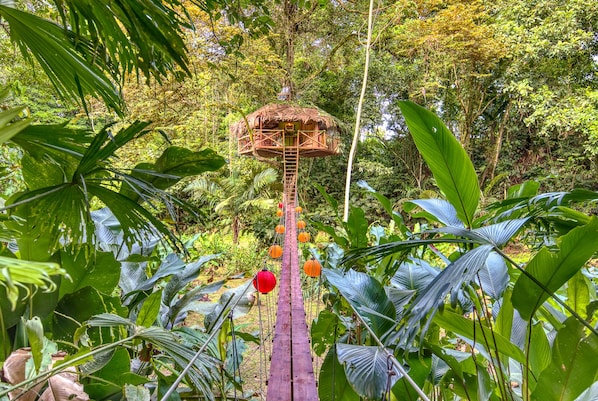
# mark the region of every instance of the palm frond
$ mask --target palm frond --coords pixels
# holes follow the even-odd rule
[[[424,290],[419,293],[410,306],[407,312],[404,322],[397,335],[400,341],[403,346],[409,346],[414,339],[418,331],[421,331],[421,335],[424,335],[436,311],[444,304],[446,296],[450,294],[457,296],[458,290],[465,284],[472,282],[475,277],[484,266],[492,249],[492,245],[482,245],[466,253],[439,273]]]
[[[12,121],[26,108],[22,107],[10,109],[0,112],[0,144],[1,144],[7,141],[17,134],[22,130],[29,125],[30,121],[29,119],[25,119],[18,121]]]
[[[92,64],[77,52],[63,28],[49,21],[28,13],[0,4],[0,16],[10,25],[10,37],[19,47],[25,57],[29,59],[33,55],[60,95],[67,99],[79,99],[85,104],[85,95],[89,95],[103,99],[109,107],[118,112],[122,112],[123,103],[118,91],[108,77],[96,66]]]
[[[454,207],[451,203],[445,200],[437,199],[419,199],[407,202],[418,206],[430,214],[426,215],[433,218],[432,219],[440,222],[448,226],[461,227],[465,227],[462,221],[458,218],[456,209]]]

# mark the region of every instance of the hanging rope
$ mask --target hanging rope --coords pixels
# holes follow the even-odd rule
[[[236,299],[225,316],[214,324],[211,328],[210,334],[198,351],[194,355],[181,372],[159,401],[167,401],[177,388],[189,371],[195,362],[204,351],[218,333],[223,323],[224,323],[230,314],[231,317],[235,308],[238,304],[246,295],[251,285],[247,285],[241,295],[236,298]],[[228,303],[235,297],[233,295],[223,309],[224,310],[228,307]]]
[[[229,314],[230,324],[231,330],[230,328],[231,334],[232,351],[233,365],[233,392],[234,400],[237,400],[237,392],[235,382],[237,378],[241,381],[241,376],[240,367],[238,361],[238,351],[236,342],[236,338],[234,324],[233,314]]]

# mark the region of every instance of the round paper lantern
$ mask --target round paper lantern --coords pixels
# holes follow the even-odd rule
[[[253,280],[253,285],[256,290],[263,294],[266,294],[270,292],[275,288],[276,284],[276,278],[274,274],[266,269],[264,269],[258,272]]]
[[[297,206],[295,209],[297,213],[302,213],[303,210],[301,206]]]
[[[282,209],[277,209],[276,215],[279,217],[282,217],[284,213]]]
[[[284,205],[283,202],[279,202],[278,204],[278,208],[282,209]]]
[[[312,277],[319,277],[321,273],[321,265],[318,260],[314,259],[316,258],[312,258],[304,262],[303,269],[304,271],[307,276]]]
[[[310,235],[309,233],[304,231],[305,232],[300,232],[298,235],[298,241],[304,243],[309,241],[310,239]]]
[[[283,225],[277,225],[275,228],[275,232],[278,234],[284,234],[285,230],[285,226]]]
[[[270,247],[268,253],[270,257],[276,259],[281,257],[283,253],[283,248],[279,245],[275,244]]]
[[[306,222],[302,220],[298,220],[296,224],[297,224],[297,228],[300,229],[305,229],[306,227]]]

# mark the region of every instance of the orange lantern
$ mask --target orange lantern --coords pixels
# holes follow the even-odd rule
[[[307,232],[303,231],[298,234],[298,241],[304,243],[309,241],[310,239],[310,234]]]
[[[282,209],[277,209],[276,215],[279,217],[282,217],[284,213]]]
[[[301,206],[297,206],[295,209],[297,213],[302,213],[303,210]]]
[[[302,220],[298,220],[297,223],[297,228],[300,229],[305,229],[306,227],[306,222]]]
[[[304,262],[303,269],[304,271],[307,276],[312,277],[319,277],[321,273],[321,265],[318,260],[314,259],[316,258],[312,258]]]
[[[285,226],[283,225],[277,225],[275,228],[275,232],[278,234],[284,234],[285,230]]]
[[[275,244],[270,247],[268,253],[270,257],[276,259],[281,257],[283,253],[283,248],[279,245]]]

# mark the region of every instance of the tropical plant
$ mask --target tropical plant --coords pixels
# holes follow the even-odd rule
[[[598,193],[583,190],[531,196],[520,186],[511,192],[511,198],[492,207],[493,215],[479,208],[480,191],[476,174],[463,148],[435,115],[411,102],[401,102],[400,107],[415,142],[446,199],[423,199],[407,202],[405,210],[422,221],[421,229],[403,230],[389,236],[381,232],[370,237],[377,245],[350,249],[349,241],[328,230],[342,248],[333,245],[328,253],[345,257],[327,257],[324,274],[331,291],[328,309],[320,313],[312,328],[314,350],[320,354],[327,352],[320,376],[320,383],[331,383],[320,387],[321,399],[381,399],[393,395],[396,399],[435,398],[481,400],[573,400],[591,396],[595,390],[598,350],[598,334],[595,325],[595,277],[588,265],[598,249],[598,220],[572,208],[576,202],[596,204]],[[515,261],[508,245],[516,241],[525,243],[527,233],[536,233],[533,244],[539,251],[522,264]],[[334,336],[323,336],[323,331],[334,332]]]
[[[278,181],[278,172],[272,168],[266,168],[261,170],[244,173],[240,170],[234,168],[230,175],[217,179],[210,179],[206,177],[201,177],[193,181],[186,187],[185,191],[190,193],[193,199],[213,207],[215,212],[229,221],[233,237],[233,244],[237,245],[242,225],[243,216],[257,210],[263,210],[274,206],[274,191],[275,185]]]

